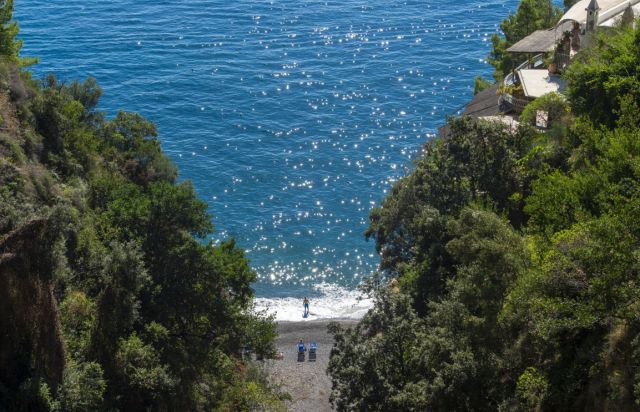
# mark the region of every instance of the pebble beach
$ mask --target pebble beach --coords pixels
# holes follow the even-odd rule
[[[287,405],[290,411],[315,411],[320,412],[333,411],[329,399],[331,388],[331,382],[326,373],[330,352],[333,345],[333,338],[327,331],[328,320],[315,320],[304,322],[278,322],[278,337],[276,341],[277,351],[282,353],[284,357],[280,360],[265,360],[265,367],[273,383],[281,384],[284,390],[292,396],[292,401]],[[306,353],[304,362],[298,361],[296,344],[302,338],[307,347],[309,342],[315,341],[318,346],[316,361],[309,361],[308,352]],[[355,325],[358,321],[352,320],[334,320],[346,327]]]

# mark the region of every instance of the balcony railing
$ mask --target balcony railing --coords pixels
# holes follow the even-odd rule
[[[506,86],[510,86],[515,85],[518,81],[518,79],[515,72],[512,72],[506,75],[503,83]]]
[[[504,86],[515,86],[519,84],[518,71],[525,69],[541,69],[544,65],[544,54],[539,54],[523,62],[519,65],[510,73],[505,76],[503,83]],[[517,97],[507,92],[501,94],[499,101],[499,107],[504,112],[512,112],[521,113],[530,101],[529,99],[522,97]]]
[[[523,62],[518,66],[511,72],[505,76],[503,83],[508,86],[514,85],[518,83],[519,81],[516,74],[519,70],[526,69],[536,69],[542,67],[544,64],[544,54],[538,54],[532,58],[527,60]]]
[[[536,69],[542,67],[544,64],[544,54],[538,54],[520,64],[514,71],[517,71],[523,69]]]
[[[499,98],[499,106],[501,110],[506,113],[511,112],[521,113],[524,109],[530,102],[528,99],[516,97],[508,93],[503,93]]]

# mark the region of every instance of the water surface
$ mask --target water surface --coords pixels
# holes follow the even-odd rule
[[[491,68],[484,60],[490,48],[490,36],[499,29],[499,21],[517,6],[517,0],[446,2],[438,1],[354,0],[334,1],[284,0],[117,1],[73,0],[64,1],[18,0],[15,13],[25,45],[22,54],[40,57],[42,63],[32,68],[38,77],[53,71],[63,80],[95,76],[105,91],[100,107],[112,115],[119,109],[140,112],[158,125],[163,148],[179,167],[181,179],[190,179],[215,216],[216,239],[233,236],[246,251],[260,278],[255,286],[261,305],[279,304],[287,314],[304,294],[323,302],[321,316],[362,314],[362,308],[344,305],[353,299],[353,290],[363,276],[375,270],[378,261],[373,242],[364,241],[369,209],[380,202],[395,180],[404,173],[423,143],[434,135],[447,114],[454,114],[471,98],[474,75],[490,76]]]

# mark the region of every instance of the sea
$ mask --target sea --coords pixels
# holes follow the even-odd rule
[[[21,54],[41,59],[31,70],[40,79],[53,72],[62,82],[94,76],[105,92],[98,108],[112,116],[120,110],[138,112],[157,124],[163,150],[179,167],[179,179],[192,181],[200,198],[208,203],[216,230],[213,242],[234,237],[256,270],[256,309],[273,314],[278,321],[302,320],[302,298],[308,296],[311,302],[311,318],[360,318],[373,303],[357,289],[363,278],[375,272],[379,261],[374,241],[365,239],[370,209],[379,205],[394,183],[409,172],[424,143],[433,138],[448,115],[458,114],[472,97],[474,76],[491,77],[492,67],[485,61],[491,48],[491,36],[500,31],[499,22],[516,8],[519,0],[352,0],[330,1],[306,0],[17,0],[14,13],[24,45]]]

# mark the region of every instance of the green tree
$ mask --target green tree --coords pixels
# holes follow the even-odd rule
[[[563,0],[563,4],[566,12],[567,11],[572,7],[572,6],[576,4],[578,0]]]
[[[450,261],[444,247],[449,240],[446,229],[447,217],[458,213],[463,207],[471,202],[486,203],[507,214],[514,225],[519,226],[524,220],[521,202],[514,202],[512,194],[521,190],[524,184],[517,160],[530,149],[532,138],[531,132],[526,130],[512,131],[504,123],[461,118],[450,118],[450,136],[426,145],[423,156],[416,161],[416,171],[398,182],[379,208],[372,210],[367,236],[376,240],[376,247],[381,256],[381,269],[392,276],[400,276],[402,284],[413,284],[408,289],[415,294],[416,308],[421,314],[425,312],[424,303],[430,295],[440,293],[444,287],[446,274],[452,270]]]
[[[88,298],[85,294],[79,291],[73,291],[67,295],[60,306],[61,318],[61,323],[63,328],[63,332],[67,346],[67,352],[73,359],[82,360],[87,360],[87,351],[90,343],[91,335],[95,327],[96,309],[95,303]]]
[[[0,8],[0,56],[6,57],[10,61],[18,63],[22,66],[34,64],[37,60],[32,58],[20,58],[19,54],[22,47],[22,40],[16,39],[19,29],[17,22],[13,18],[14,0],[4,0]]]
[[[640,28],[623,27],[617,29],[614,36],[609,33],[601,33],[596,37],[594,46],[582,50],[574,60],[565,75],[568,81],[568,94],[570,98],[572,110],[578,115],[583,115],[591,120],[595,124],[601,124],[612,129],[623,112],[623,100],[626,99],[625,106],[634,114],[637,122],[637,109],[640,104],[640,79],[637,68],[640,64]]]
[[[73,363],[66,368],[61,386],[58,391],[57,402],[56,409],[61,411],[78,412],[90,412],[102,407],[103,397],[105,391],[106,385],[100,365],[93,362],[87,363]]]
[[[555,93],[549,93],[534,100],[527,105],[520,116],[520,122],[534,126],[536,125],[536,113],[540,110],[548,113],[548,123],[547,127],[550,128],[557,124],[562,125],[567,124],[570,116],[570,111],[568,103],[566,99],[563,95],[553,92]]]
[[[145,343],[135,333],[126,338],[120,339],[116,356],[117,371],[122,383],[122,387],[118,388],[118,394],[122,397],[121,404],[130,410],[142,410],[157,407],[168,401],[162,397],[168,397],[175,384],[167,366],[161,364],[160,357],[154,347]]]
[[[94,134],[94,126],[84,121],[92,110],[91,101],[84,100],[89,106],[85,107],[82,102],[76,99],[72,91],[80,87],[75,82],[71,89],[63,84],[59,84],[54,76],[50,76],[46,81],[46,87],[43,92],[34,97],[29,105],[33,116],[35,130],[44,137],[42,156],[44,161],[66,176],[77,176],[84,172],[89,172],[95,165],[95,155],[98,146],[98,142]],[[83,87],[91,87],[90,80],[86,80]]]
[[[510,375],[500,372],[502,352],[505,347],[504,331],[498,321],[504,297],[521,272],[528,264],[522,240],[505,221],[490,212],[464,208],[459,218],[450,220],[447,225],[449,240],[445,247],[453,266],[445,281],[446,285],[439,295],[432,295],[427,303],[427,313],[423,317],[413,310],[410,294],[403,293],[396,282],[376,290],[375,306],[354,329],[345,330],[333,324],[330,329],[336,340],[328,369],[333,381],[332,401],[339,410],[439,410],[447,411],[495,410],[509,388],[504,380]]]
[[[474,95],[475,95],[491,87],[492,83],[483,77],[481,76],[476,76],[474,79]]]

